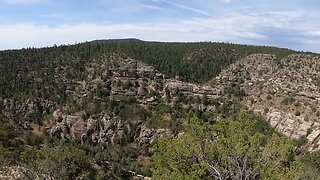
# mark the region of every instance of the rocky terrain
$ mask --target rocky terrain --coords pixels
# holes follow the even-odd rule
[[[307,55],[291,55],[282,59],[277,59],[274,55],[266,54],[254,54],[240,60],[222,71],[220,75],[210,82],[204,85],[190,83],[168,78],[153,67],[134,59],[129,58],[123,59],[113,54],[109,54],[95,60],[86,66],[85,72],[87,76],[81,81],[71,80],[63,71],[56,69],[57,81],[63,79],[66,89],[66,93],[70,95],[77,104],[85,103],[86,98],[98,98],[96,95],[117,101],[121,101],[123,97],[131,97],[136,98],[138,103],[145,108],[152,108],[163,102],[172,106],[181,95],[192,98],[205,96],[217,100],[230,98],[225,91],[227,87],[239,86],[241,90],[245,90],[245,96],[240,98],[242,103],[255,112],[265,117],[270,124],[280,132],[292,139],[306,138],[308,142],[306,148],[310,151],[318,149],[320,137],[320,123],[317,119],[320,115],[319,107],[320,95],[319,91],[320,79],[317,73],[320,69],[320,63],[318,57]],[[136,141],[142,141],[149,144],[162,135],[170,133],[170,129],[155,129],[149,128],[139,119],[129,122],[118,117],[112,112],[104,111],[97,114],[86,112],[72,108],[68,105],[62,107],[51,101],[43,99],[28,99],[24,102],[16,102],[12,99],[1,99],[1,105],[6,112],[12,112],[12,116],[17,118],[32,119],[38,113],[48,116],[49,120],[42,129],[47,131],[52,136],[57,136],[68,139],[77,139],[84,141],[88,138],[96,143],[119,144],[125,140]],[[196,109],[211,109],[215,107],[202,107],[196,104],[185,104]],[[30,128],[30,123],[22,124],[26,129]]]
[[[220,99],[220,90],[207,86],[194,84],[167,78],[152,67],[145,64],[139,61],[131,59],[118,59],[114,62],[113,57],[109,57],[110,61],[106,61],[98,68],[98,64],[93,63],[87,70],[89,74],[96,74],[96,71],[103,70],[101,74],[93,79],[93,75],[88,76],[93,80],[78,82],[74,88],[68,87],[70,93],[81,100],[89,96],[93,93],[100,91],[110,99],[118,101],[125,97],[135,97],[140,105],[146,108],[151,108],[157,106],[160,102],[164,102],[170,105],[174,104],[180,94],[186,97],[203,97],[204,95],[209,98]],[[170,129],[150,129],[139,120],[127,122],[111,113],[105,112],[88,117],[88,115],[81,111],[70,114],[66,113],[66,106],[65,110],[57,109],[52,114],[52,118],[47,128],[51,136],[57,135],[63,138],[72,139],[80,139],[82,142],[88,138],[96,143],[101,143],[113,145],[120,144],[127,139],[150,144],[163,135],[170,133]],[[196,104],[192,105],[197,108]]]
[[[121,102],[123,98],[135,98],[141,106],[149,109],[163,102],[169,105],[173,106],[181,94],[185,98],[206,97],[218,100],[232,98],[226,94],[226,88],[238,86],[246,93],[240,99],[243,104],[258,114],[263,115],[272,126],[291,139],[305,139],[309,142],[304,146],[310,151],[318,149],[320,137],[320,123],[317,119],[320,115],[319,107],[320,95],[319,91],[320,79],[318,72],[320,68],[319,58],[311,55],[291,55],[282,59],[277,59],[274,55],[266,54],[254,54],[240,60],[222,71],[220,75],[210,82],[204,85],[190,83],[168,78],[153,67],[134,59],[128,58],[122,58],[114,54],[107,54],[96,59],[86,66],[85,71],[86,77],[81,81],[69,78],[63,69],[56,69],[56,75],[57,81],[64,81],[66,92],[76,104],[86,103],[86,98],[106,98]],[[10,113],[15,119],[32,119],[39,113],[49,118],[42,129],[47,131],[52,136],[57,136],[68,139],[77,139],[84,141],[88,138],[96,143],[119,144],[125,140],[136,141],[142,141],[148,144],[153,142],[163,134],[171,133],[169,129],[157,129],[149,128],[139,119],[130,122],[120,118],[110,111],[104,111],[96,114],[78,110],[70,105],[58,106],[56,102],[45,99],[27,99],[23,102],[17,102],[12,99],[0,99],[3,111]],[[184,105],[196,109],[215,109],[209,105],[204,107],[192,102]],[[22,126],[26,129],[31,128],[27,120]]]
[[[16,101],[13,99],[0,99],[0,103],[2,110],[17,120],[17,123],[22,123],[21,118],[26,120],[21,124],[24,129],[34,129],[30,123],[32,119],[37,119],[37,117],[46,117],[46,121],[40,123],[39,130],[48,132],[50,136],[56,136],[66,139],[77,139],[83,142],[89,139],[95,143],[101,143],[109,145],[121,144],[125,142],[135,142],[147,144],[151,144],[158,138],[165,134],[171,134],[170,129],[156,129],[147,127],[145,123],[139,118],[128,120],[119,117],[111,111],[104,111],[97,113],[89,108],[97,109],[93,103],[87,104],[87,99],[100,101],[104,98],[120,102],[124,99],[129,98],[134,98],[143,107],[148,109],[153,108],[160,103],[164,103],[173,106],[179,97],[190,98],[196,97],[201,98],[204,96],[214,99],[220,99],[220,90],[206,85],[199,85],[168,78],[150,66],[139,61],[128,58],[124,59],[113,55],[105,55],[89,64],[83,73],[88,75],[81,81],[70,79],[63,69],[65,68],[57,69],[55,75],[57,83],[65,83],[65,93],[72,99],[73,104],[67,104],[62,106],[57,103],[47,99],[35,98],[30,98],[23,101]],[[206,108],[195,103],[189,104],[187,102],[185,106],[197,109],[202,109]],[[81,108],[74,108],[85,104],[87,108],[84,112]],[[215,108],[209,105],[208,110]],[[169,113],[165,116],[171,116]]]
[[[34,174],[31,172],[26,168],[19,166],[10,166],[12,167],[7,167],[0,169],[0,179],[7,180],[27,179],[44,180],[42,179],[49,180],[53,180],[55,179],[47,175],[43,174]]]
[[[320,69],[319,57],[315,55],[297,54],[290,50],[268,47],[260,47],[210,43],[190,44],[177,43],[171,44],[142,42],[138,41],[110,42],[106,41],[59,47],[0,52],[1,63],[0,90],[0,135],[0,160],[0,178],[10,179],[15,177],[42,176],[48,172],[49,177],[67,177],[72,178],[89,176],[117,178],[126,177],[141,179],[151,176],[154,160],[152,159],[163,136],[174,139],[179,139],[188,131],[184,128],[194,120],[200,120],[204,127],[217,126],[230,123],[243,113],[259,122],[254,129],[267,136],[277,134],[274,129],[292,140],[280,136],[290,143],[297,155],[318,150],[320,143],[320,112],[319,107],[320,95],[319,91],[320,79],[317,73]],[[75,169],[67,169],[71,157]]]
[[[100,117],[92,118],[94,117],[85,118],[85,114],[81,112],[76,113],[72,115],[66,115],[59,109],[53,113],[52,123],[49,127],[49,134],[52,136],[58,135],[59,137],[69,139],[78,139],[82,141],[82,142],[90,138],[91,141],[95,143],[101,143],[109,145],[113,145],[122,144],[125,142],[137,141],[138,143],[151,145],[158,138],[165,134],[169,134],[171,130],[165,129],[152,129],[148,128],[140,122],[128,122],[124,123],[121,119],[116,117],[112,118],[109,114],[104,114]]]
[[[220,76],[216,77],[210,84],[214,86],[220,86],[221,91],[227,86],[239,85],[245,91],[246,95],[242,100],[243,105],[244,104],[255,112],[264,116],[270,124],[280,132],[292,139],[307,138],[306,147],[310,152],[319,148],[320,133],[319,126],[319,103],[320,97],[319,90],[319,74],[320,64],[319,57],[308,55],[291,55],[282,59],[277,59],[275,56],[267,54],[255,54],[242,59],[233,64],[223,71]]]

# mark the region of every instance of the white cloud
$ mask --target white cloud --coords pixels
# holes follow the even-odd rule
[[[80,42],[101,39],[127,38],[132,37],[145,40],[164,41],[226,41],[240,43],[244,43],[266,45],[274,45],[290,47],[300,50],[310,50],[320,52],[320,47],[314,45],[318,45],[320,41],[320,24],[312,20],[299,21],[299,17],[304,14],[290,11],[282,11],[280,12],[272,11],[270,12],[247,13],[243,12],[232,13],[213,18],[195,18],[183,21],[178,21],[174,23],[128,24],[97,24],[93,23],[55,26],[41,26],[30,23],[24,24],[0,25],[0,49],[9,48],[35,47],[50,46],[54,44],[72,44],[76,42]],[[267,31],[271,31],[275,30],[281,34],[276,34]]]
[[[34,47],[39,47],[57,44],[67,44],[98,39],[121,38],[133,37],[150,40],[173,41],[183,41],[186,39],[193,40],[197,40],[196,37],[191,38],[191,31],[185,29],[188,28],[181,26],[176,26],[161,24],[163,25],[141,24],[126,24],[112,25],[90,24],[64,25],[55,27],[43,26],[39,26],[32,24],[15,24],[17,25],[4,26],[0,26],[0,48],[11,48]]]
[[[207,16],[209,16],[209,13],[200,9],[185,5],[186,4],[178,3],[168,0],[153,0],[151,1],[158,2],[163,2],[171,5],[177,8],[189,11],[193,11],[192,12]]]
[[[162,10],[165,8],[159,7],[161,6],[149,5],[145,4],[140,6],[142,7],[142,8],[154,10]]]
[[[115,24],[111,25],[101,24],[87,24],[63,25],[55,27],[43,26],[39,26],[32,24],[20,24],[5,26],[0,26],[0,48],[11,48],[34,47],[50,46],[54,44],[74,44],[72,43],[98,39],[125,38],[133,37],[145,40],[164,41],[204,41],[208,40],[221,41],[239,41],[243,38],[248,39],[264,39],[264,36],[250,32],[231,32],[227,33],[220,29],[213,30],[209,29],[204,29],[196,24],[191,25],[190,22],[179,22],[181,23],[169,24]]]

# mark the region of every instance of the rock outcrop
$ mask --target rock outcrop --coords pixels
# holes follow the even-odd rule
[[[15,180],[19,179],[23,180],[26,179],[43,180],[54,180],[54,178],[44,174],[39,174],[31,171],[23,167],[19,166],[10,166],[0,169],[0,179],[3,180]]]
[[[70,115],[65,114],[59,109],[53,113],[53,120],[52,125],[49,129],[49,134],[52,136],[58,136],[62,138],[71,139],[77,139],[83,142],[89,139],[95,143],[100,143],[109,145],[113,145],[126,143],[135,141],[141,144],[152,144],[157,139],[166,134],[171,134],[170,130],[166,129],[150,129],[140,121],[130,122],[124,122],[120,118],[111,116],[107,113],[103,113],[97,118],[90,117],[86,119],[85,114],[81,112]]]
[[[205,96],[212,99],[231,99],[226,93],[226,87],[236,87],[245,91],[246,96],[239,98],[242,104],[265,117],[270,124],[280,132],[292,139],[306,138],[309,143],[305,146],[311,151],[319,148],[320,142],[320,77],[318,73],[320,69],[320,62],[317,56],[295,54],[282,59],[277,59],[274,55],[266,54],[253,54],[232,64],[221,72],[219,76],[207,84],[203,85],[184,82],[177,79],[169,79],[151,66],[130,58],[122,58],[113,54],[105,54],[100,57],[89,62],[84,69],[85,76],[81,79],[77,79],[65,73],[64,67],[56,69],[55,77],[58,84],[63,84],[65,91],[58,96],[64,95],[69,97],[69,104],[61,104],[42,98],[28,99],[23,102],[12,99],[0,99],[1,110],[12,115],[18,123],[22,118],[25,122],[34,121],[52,115],[53,119],[48,130],[51,135],[69,139],[90,140],[97,143],[105,143],[110,145],[133,141],[139,141],[139,143],[151,143],[163,134],[168,133],[167,129],[150,129],[141,121],[128,121],[115,116],[111,113],[105,112],[88,116],[84,111],[89,112],[83,109],[74,110],[70,114],[57,109],[64,109],[68,106],[83,105],[88,98],[99,101],[106,98],[114,101],[121,102],[123,98],[135,98],[142,107],[151,109],[163,102],[173,106],[178,100]],[[183,106],[209,111],[214,110],[214,106],[192,103],[186,102]],[[25,130],[31,127],[27,124],[23,124]],[[239,91],[240,95],[244,93]]]
[[[227,68],[215,79],[211,83],[211,85],[219,86],[222,90],[226,87],[234,84],[239,85],[241,89],[245,90],[246,95],[241,102],[254,111],[264,116],[273,127],[291,139],[298,139],[302,137],[307,137],[308,141],[307,147],[310,152],[319,148],[320,133],[319,128],[319,119],[320,113],[319,109],[320,91],[318,71],[320,68],[320,58],[309,55],[291,55],[281,60],[272,55],[266,54],[254,54],[243,59],[233,64]]]

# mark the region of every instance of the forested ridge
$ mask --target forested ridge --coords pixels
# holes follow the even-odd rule
[[[35,49],[10,50],[0,52],[1,69],[0,90],[1,94],[8,95],[36,89],[43,83],[58,86],[54,81],[54,68],[68,66],[71,78],[80,78],[85,75],[83,71],[86,64],[90,59],[97,58],[106,53],[118,53],[122,56],[129,57],[140,60],[153,66],[161,72],[170,77],[180,76],[182,80],[199,83],[208,81],[219,74],[221,70],[237,60],[250,54],[257,53],[264,53],[273,54],[280,59],[285,56],[294,52],[288,49],[282,49],[273,47],[253,46],[242,45],[223,43],[213,43],[209,42],[195,43],[174,43],[146,42],[138,40],[111,40],[109,41],[96,41],[74,45]],[[34,82],[35,78],[25,73],[36,71],[39,75],[44,77],[43,82]],[[35,88],[31,87],[33,84]]]
[[[124,179],[148,177],[155,179],[318,179],[320,167],[319,152],[309,153],[300,148],[304,145],[303,139],[292,141],[275,131],[264,119],[240,104],[240,99],[246,96],[246,91],[238,86],[228,86],[221,92],[204,89],[202,85],[220,74],[222,70],[243,57],[257,53],[274,55],[279,60],[293,53],[299,53],[292,50],[273,47],[242,45],[227,43],[202,42],[198,43],[176,43],[148,42],[134,39],[102,40],[83,43],[68,46],[64,45],[45,48],[34,48],[0,51],[0,180],[4,172],[17,168],[28,179],[42,179],[46,178],[63,179]],[[196,93],[201,95],[190,95],[189,87],[191,82],[199,89]],[[183,84],[178,87],[166,87],[171,84]]]

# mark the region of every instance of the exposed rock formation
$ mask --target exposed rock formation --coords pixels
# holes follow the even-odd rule
[[[320,63],[319,58],[308,55],[291,55],[281,60],[272,55],[266,54],[254,54],[238,61],[222,71],[220,75],[206,85],[194,84],[180,81],[176,79],[169,79],[154,68],[134,59],[117,57],[113,53],[96,59],[86,65],[84,72],[86,76],[81,80],[70,79],[66,74],[59,71],[55,74],[58,84],[64,84],[66,94],[77,104],[85,104],[85,98],[99,99],[106,98],[121,101],[122,97],[135,97],[141,105],[148,108],[156,106],[161,101],[172,105],[178,99],[181,94],[185,97],[200,97],[205,96],[209,98],[230,98],[224,95],[226,87],[237,85],[247,94],[241,98],[241,102],[252,110],[262,115],[280,132],[292,139],[297,139],[305,136],[308,141],[307,148],[311,151],[319,148],[320,142],[320,124],[319,120],[320,112],[319,108],[320,96],[320,77],[318,73],[320,69]],[[80,110],[72,111],[77,113],[66,113],[61,110],[54,111],[58,108],[64,109],[66,105],[58,106],[56,102],[38,98],[39,99],[28,99],[23,102],[10,99],[0,99],[0,106],[3,111],[9,112],[17,121],[21,119],[33,121],[37,118],[52,114],[53,120],[49,129],[50,134],[69,139],[79,139],[84,142],[88,138],[97,143],[120,144],[125,141],[136,141],[150,143],[168,131],[163,129],[149,129],[140,121],[127,122],[106,112],[89,116]],[[193,107],[202,110],[212,110],[216,107],[191,104],[184,104],[184,106]],[[25,124],[26,129],[31,127]]]
[[[111,118],[111,116],[107,113],[103,114],[97,118],[90,117],[86,120],[84,114],[80,112],[73,115],[66,115],[59,109],[53,113],[53,119],[52,126],[49,130],[49,134],[52,136],[58,135],[62,138],[73,139],[78,139],[83,142],[88,138],[95,143],[101,143],[109,145],[113,145],[120,144],[127,142],[131,142],[135,141],[141,144],[151,144],[157,139],[162,136],[166,134],[170,134],[170,131],[167,129],[151,129],[146,127],[143,123],[139,121],[135,122],[124,122],[120,119],[116,117]]]
[[[32,172],[29,170],[23,167],[17,166],[8,166],[10,167],[5,167],[1,169],[0,170],[0,179],[3,180],[15,180],[19,179],[23,180],[26,179],[43,180],[54,180],[54,178],[48,176],[43,174],[39,174]]]
[[[303,136],[307,136],[308,142],[307,146],[310,151],[319,148],[320,130],[318,116],[320,115],[319,110],[319,101],[320,93],[318,74],[320,67],[320,62],[318,58],[308,55],[291,55],[281,60],[272,55],[266,54],[254,54],[243,59],[233,64],[222,72],[220,76],[215,79],[211,84],[220,86],[221,90],[227,86],[234,84],[240,85],[241,89],[245,90],[247,96],[241,101],[248,107],[258,113],[266,117],[270,124],[280,132],[292,139],[297,139]]]

